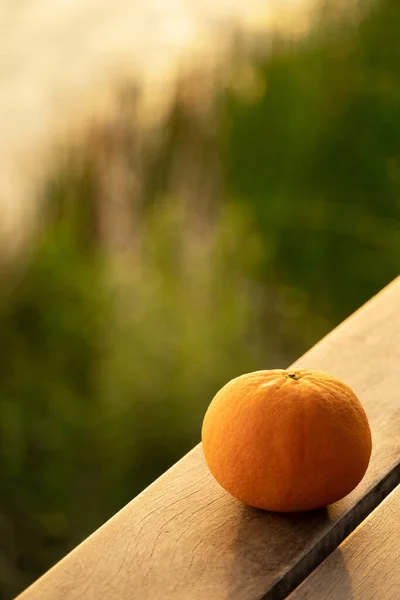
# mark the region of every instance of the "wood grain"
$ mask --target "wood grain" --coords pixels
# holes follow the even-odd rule
[[[331,600],[335,599],[368,600],[376,599],[389,600],[398,600],[400,593],[400,489],[399,485],[381,504],[290,596],[288,600]]]
[[[343,501],[324,509],[305,514],[279,515],[250,508],[234,500],[214,481],[205,464],[199,445],[20,596],[20,600],[73,600],[190,599],[277,599],[285,597],[323,560],[400,481],[400,279],[398,279],[294,364],[295,368],[311,368],[325,370],[342,379],[352,387],[363,402],[370,421],[373,437],[373,453],[369,469],[361,484]]]

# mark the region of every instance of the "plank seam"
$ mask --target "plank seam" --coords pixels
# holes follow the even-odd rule
[[[260,600],[283,600],[315,570],[364,520],[370,513],[378,507],[381,503],[400,483],[400,460],[395,467],[350,510],[339,522],[335,524],[330,532],[316,543],[283,578],[276,582],[265,595],[261,596]]]

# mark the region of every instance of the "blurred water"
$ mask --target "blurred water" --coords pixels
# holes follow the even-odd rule
[[[224,54],[229,38],[227,32],[235,25],[247,28],[262,22],[271,24],[279,8],[278,27],[299,22],[297,16],[307,2],[298,0],[253,0],[244,3],[240,0],[205,0],[198,2],[191,0],[148,0],[144,2],[128,0],[113,2],[109,0],[7,0],[0,9],[1,36],[0,41],[0,215],[0,253],[12,252],[18,245],[32,207],[32,188],[40,175],[45,151],[61,134],[74,137],[73,124],[109,102],[108,95],[115,85],[115,79],[135,76],[157,95],[178,64],[200,57],[202,61],[216,60]]]

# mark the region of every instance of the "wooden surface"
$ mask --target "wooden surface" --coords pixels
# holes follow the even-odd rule
[[[400,487],[397,487],[382,503],[290,596],[288,600],[331,600],[335,599],[348,600],[398,600],[400,596]]]
[[[250,508],[234,500],[214,481],[205,464],[199,445],[19,597],[23,600],[73,600],[190,599],[275,599],[285,597],[347,536],[400,481],[400,278],[295,363],[295,367],[325,370],[342,379],[354,389],[363,403],[370,420],[373,438],[373,452],[369,469],[361,484],[344,500],[327,508],[301,515],[279,515]]]

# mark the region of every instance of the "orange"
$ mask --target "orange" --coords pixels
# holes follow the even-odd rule
[[[265,370],[242,375],[229,382],[216,394],[205,415],[202,430],[202,439],[205,458],[212,474],[222,487],[239,500],[258,508],[280,512],[303,511],[319,508],[338,501],[354,489],[361,480],[368,466],[372,447],[371,434],[366,414],[356,395],[347,385],[331,375],[316,370]]]

